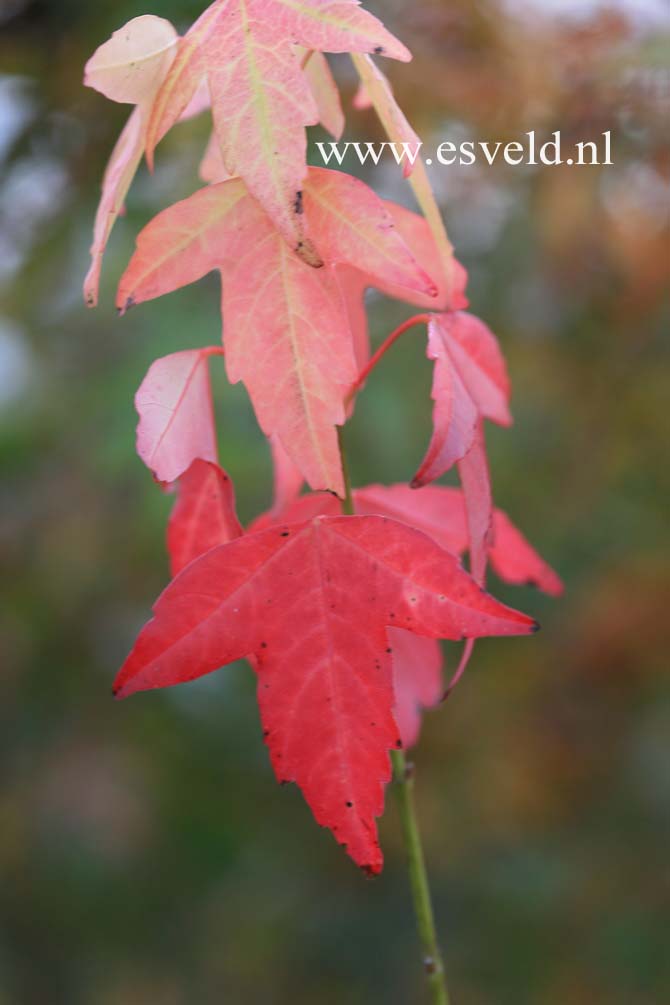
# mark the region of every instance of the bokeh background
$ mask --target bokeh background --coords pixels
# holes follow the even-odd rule
[[[256,1005],[412,1005],[422,1000],[422,977],[397,819],[391,800],[381,831],[388,862],[382,878],[367,882],[312,820],[296,789],[276,786],[261,739],[251,669],[240,664],[188,686],[113,703],[112,678],[167,577],[163,532],[170,505],[134,454],[133,393],[154,356],[214,342],[219,334],[218,279],[212,278],[116,319],[113,291],[141,226],[158,210],[197,187],[196,166],[208,129],[204,119],[176,129],[161,147],[156,177],[141,171],[106,258],[100,309],[87,312],[80,294],[101,173],[127,110],[81,87],[82,65],[97,45],[130,17],[151,11],[184,28],[202,11],[201,0],[0,0],[0,694],[0,1004],[5,1005]],[[389,0],[371,5],[417,54],[414,64],[389,66],[397,94],[424,139],[513,139],[530,129],[576,141],[613,131],[614,167],[433,169],[451,237],[471,274],[471,305],[499,334],[513,375],[515,427],[488,434],[496,498],[566,580],[566,595],[557,602],[491,581],[497,595],[539,618],[545,630],[532,640],[491,640],[478,645],[472,668],[448,705],[428,715],[417,755],[418,794],[441,934],[457,1005],[653,1005],[670,1000],[670,970],[668,580],[668,332],[669,16],[663,1],[603,3],[486,0]],[[362,397],[348,437],[355,483],[408,480],[430,433],[429,370],[419,332],[396,346]],[[223,463],[234,478],[244,519],[267,507],[271,490],[269,457],[242,388],[229,388],[217,360],[213,361]],[[372,298],[369,315],[376,342],[408,313],[401,305]],[[379,191],[413,205],[396,167],[388,164],[366,176]],[[348,139],[382,139],[371,113],[349,112]],[[333,59],[348,106],[355,86],[347,59]]]

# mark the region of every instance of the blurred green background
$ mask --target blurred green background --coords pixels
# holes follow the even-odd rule
[[[153,357],[219,338],[218,277],[115,318],[113,292],[139,229],[155,212],[197,187],[196,165],[208,131],[205,119],[178,128],[162,145],[155,179],[141,171],[106,258],[100,309],[89,313],[80,300],[102,167],[128,111],[81,87],[84,60],[123,21],[149,10],[134,0],[1,0],[0,5],[0,639],[0,1002],[4,1005],[181,1005],[187,1003],[410,1005],[422,1001],[422,976],[396,815],[391,800],[381,831],[388,864],[381,878],[368,882],[315,824],[295,788],[275,785],[261,739],[251,670],[241,664],[184,687],[113,703],[110,682],[167,578],[163,531],[170,505],[134,454],[133,394]],[[670,999],[668,586],[668,343],[668,152],[670,27],[664,3],[519,3],[490,0],[393,0],[371,6],[416,52],[414,64],[388,66],[400,99],[424,139],[515,139],[530,128],[575,142],[613,131],[614,167],[437,169],[433,174],[456,250],[471,272],[471,307],[499,333],[513,378],[515,427],[488,434],[496,498],[567,581],[561,601],[490,582],[495,594],[539,618],[545,630],[532,640],[486,640],[449,704],[428,716],[416,756],[419,806],[455,1005],[657,1005]],[[364,392],[348,435],[355,483],[410,479],[428,441],[430,373],[420,332],[398,344]],[[243,389],[228,387],[217,360],[213,361],[223,463],[235,480],[242,517],[251,518],[270,502],[270,463]],[[372,297],[369,317],[376,342],[409,312],[400,305]],[[184,29],[201,11],[200,0],[163,0],[148,8]],[[379,191],[413,205],[396,167],[387,164],[366,177]],[[347,138],[381,139],[372,113],[350,113]],[[355,83],[345,57],[333,60],[348,107]]]

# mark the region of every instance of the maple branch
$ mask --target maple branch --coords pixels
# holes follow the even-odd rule
[[[449,1005],[450,1001],[446,983],[445,969],[437,939],[432,902],[422,843],[413,796],[414,776],[413,765],[406,761],[403,751],[394,749],[391,754],[394,776],[394,789],[401,820],[410,876],[416,918],[424,955],[424,967],[433,1005]]]
[[[413,316],[404,322],[393,331],[385,340],[372,356],[366,365],[357,377],[348,394],[347,399],[347,405],[367,379],[372,371],[391,347],[402,335],[413,327],[420,324],[428,324],[431,318],[430,314],[426,313]]]

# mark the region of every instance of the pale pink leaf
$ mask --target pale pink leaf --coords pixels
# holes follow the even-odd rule
[[[216,438],[208,363],[209,350],[185,350],[156,360],[149,369],[135,397],[135,405],[140,418],[137,430],[137,452],[159,482],[171,483],[181,476],[197,458],[215,463],[217,458]]]
[[[168,20],[150,15],[145,15],[133,19],[114,33],[108,41],[99,47],[86,64],[84,80],[85,85],[94,88],[113,101],[141,105],[153,99],[175,57],[178,34]]]

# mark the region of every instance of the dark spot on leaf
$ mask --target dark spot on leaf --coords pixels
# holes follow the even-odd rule
[[[384,47],[382,46],[376,46],[373,52],[377,55],[382,55],[384,52]]]
[[[280,534],[281,537],[288,537],[290,534],[290,532],[288,531],[284,531],[280,532]]]
[[[293,208],[296,215],[301,215],[304,209],[303,202],[303,194],[302,189],[296,192]]]
[[[386,652],[387,654],[391,654],[393,651],[391,647],[388,647],[386,650]]]
[[[350,801],[346,801],[345,805],[346,805],[347,808],[351,808],[353,807],[353,803]]]
[[[263,641],[262,643],[261,641],[261,648],[265,649],[266,647],[267,649],[267,642]]]

